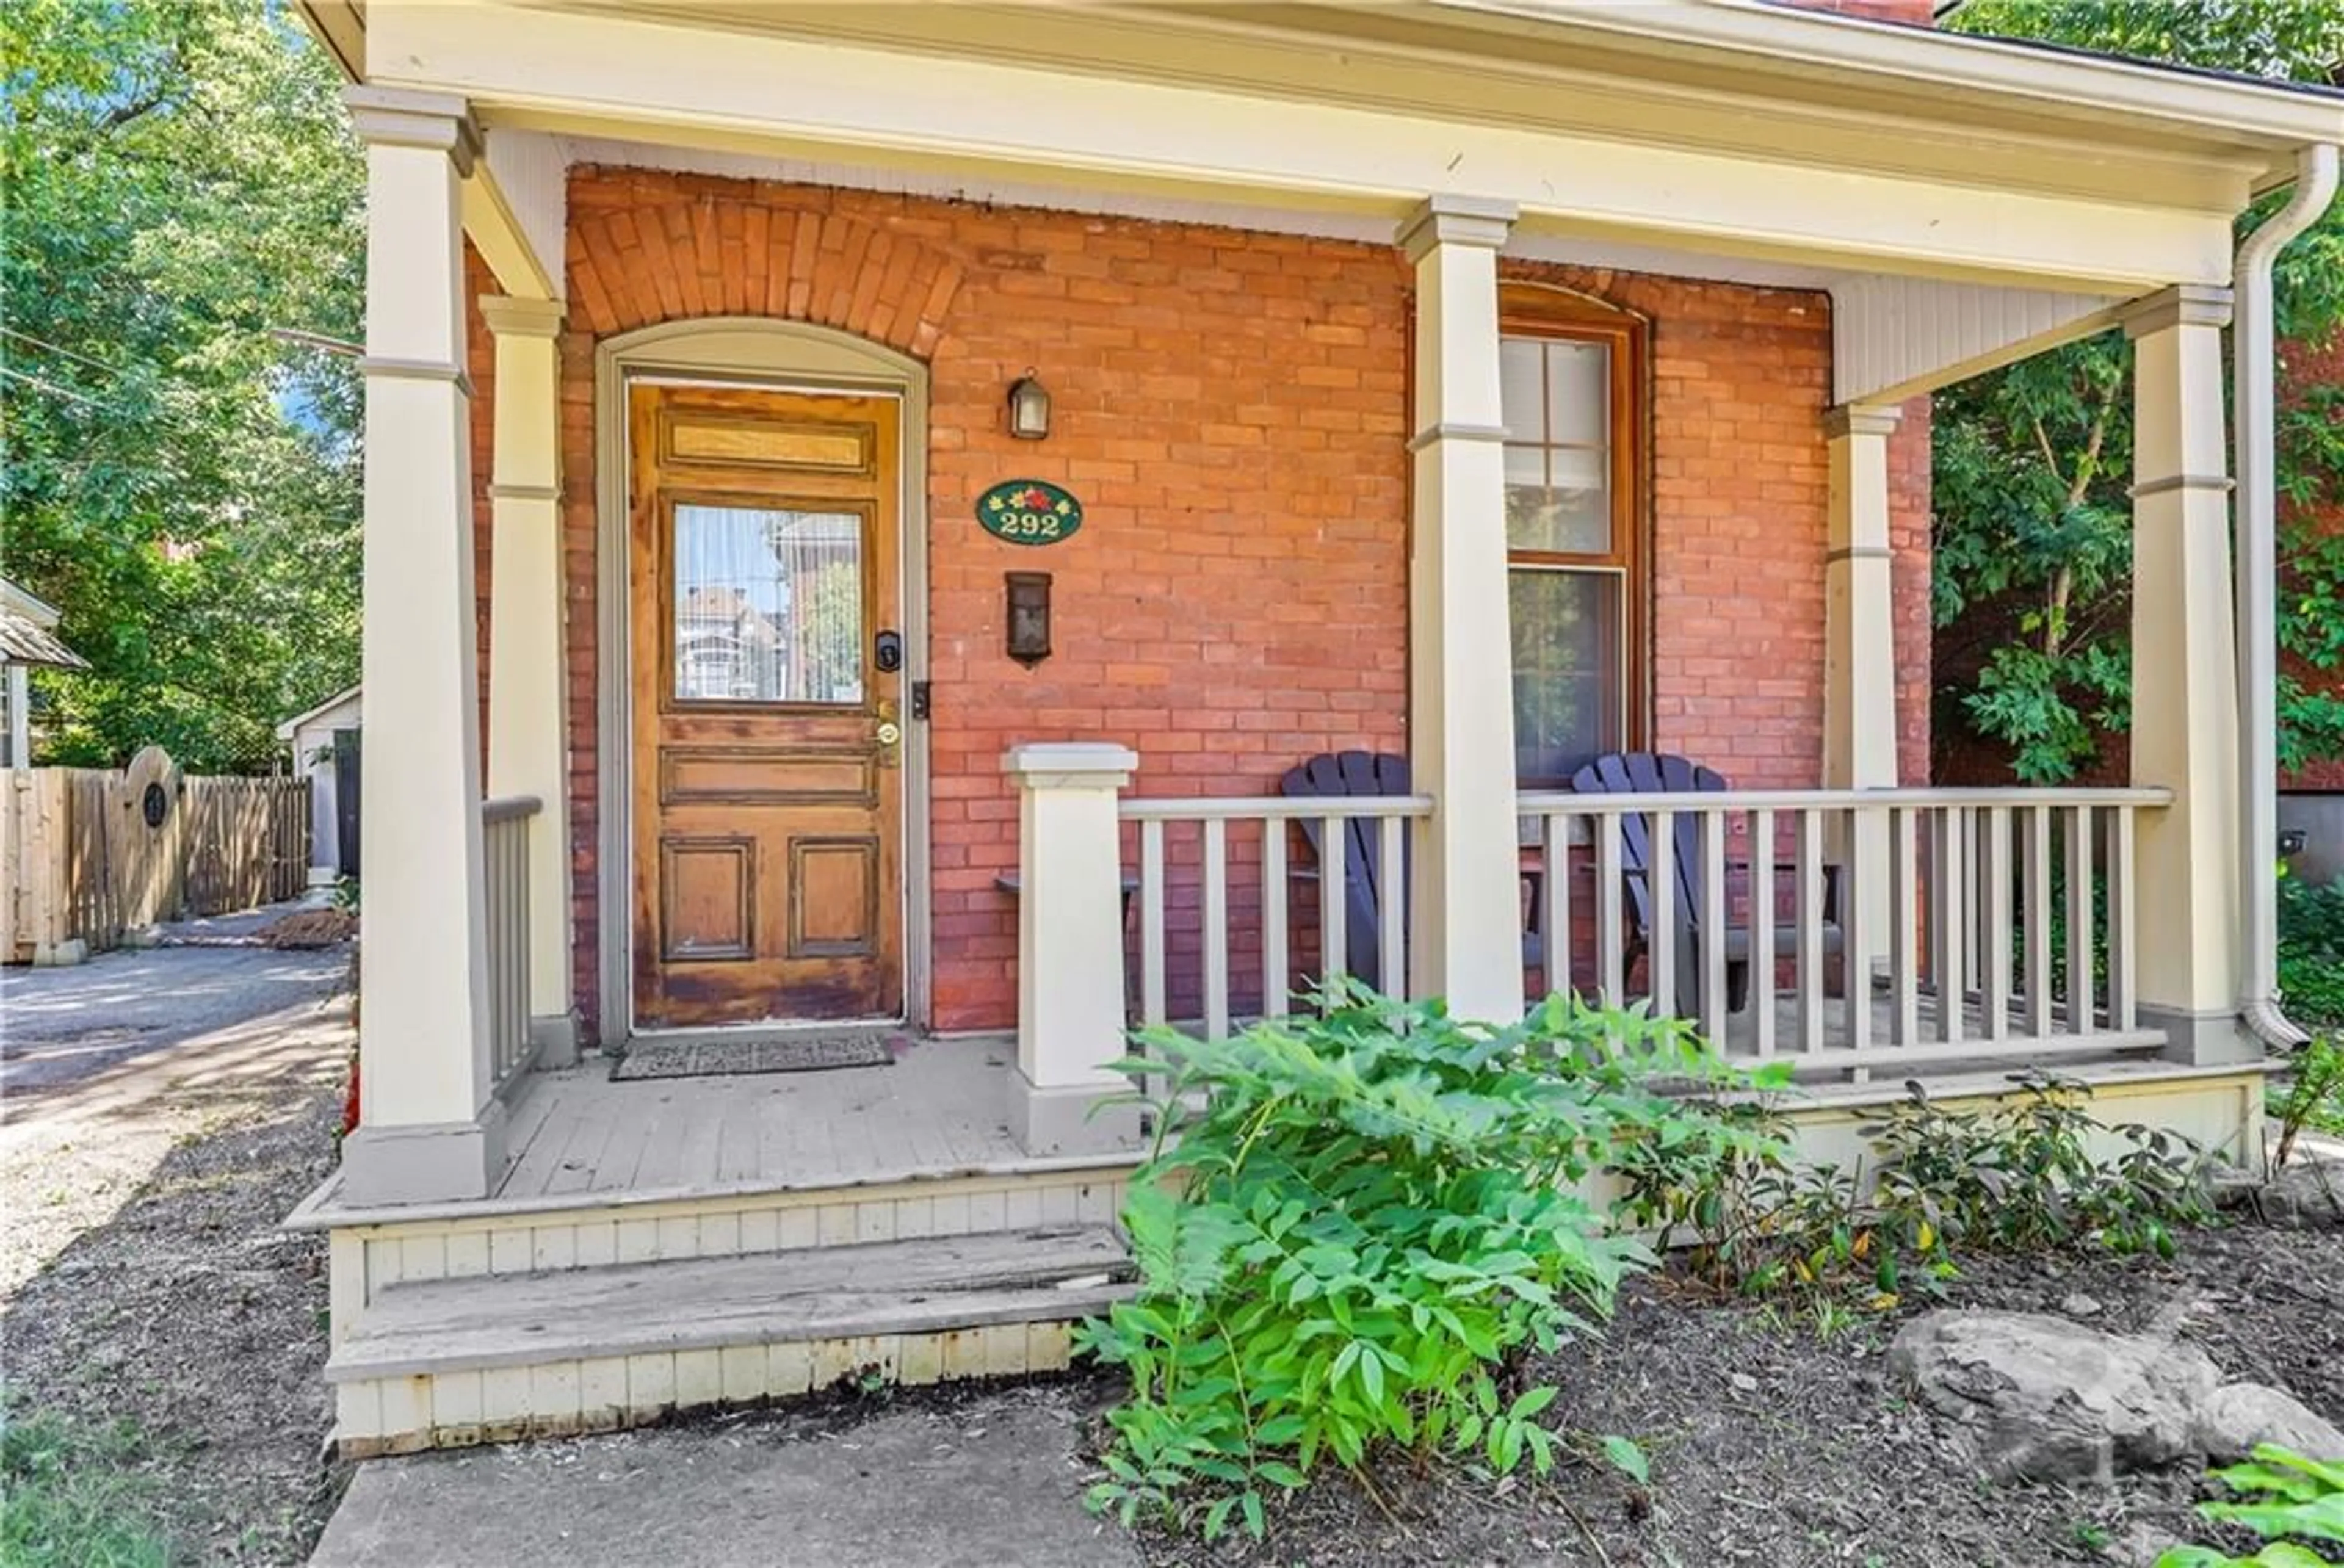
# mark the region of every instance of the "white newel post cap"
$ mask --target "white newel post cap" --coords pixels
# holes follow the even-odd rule
[[[1003,754],[1002,768],[1025,790],[1077,788],[1120,789],[1127,785],[1140,762],[1137,753],[1128,747],[1110,743],[1029,743],[1012,746]]]

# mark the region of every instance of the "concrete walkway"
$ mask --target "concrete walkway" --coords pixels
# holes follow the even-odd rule
[[[1121,1529],[1084,1511],[1077,1420],[1064,1405],[1005,1390],[937,1410],[914,1403],[836,1431],[794,1436],[787,1412],[658,1431],[370,1462],[361,1467],[310,1561],[312,1568],[1136,1568],[1140,1559]]]

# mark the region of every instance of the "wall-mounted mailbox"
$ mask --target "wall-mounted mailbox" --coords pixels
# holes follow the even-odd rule
[[[1006,589],[1006,637],[1008,655],[1029,668],[1051,655],[1050,609],[1050,573],[1035,572],[1010,572],[1004,574]]]

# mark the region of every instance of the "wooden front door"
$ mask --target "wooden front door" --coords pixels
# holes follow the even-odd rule
[[[899,405],[890,399],[642,384],[630,388],[634,1023],[646,1028],[900,1017],[902,1009],[901,815]]]

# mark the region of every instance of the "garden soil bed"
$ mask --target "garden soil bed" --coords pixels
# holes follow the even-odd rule
[[[1376,1495],[1334,1473],[1272,1512],[1270,1537],[1261,1545],[1148,1533],[1143,1549],[1157,1568],[1201,1564],[1571,1563],[1606,1568],[2022,1568],[2066,1563],[2148,1564],[2175,1540],[2203,1538],[2192,1507],[2212,1491],[2194,1467],[2126,1477],[2108,1489],[1990,1484],[1975,1471],[1954,1424],[1907,1400],[1884,1377],[1887,1343],[1919,1305],[1824,1332],[1813,1318],[1712,1300],[1684,1281],[1659,1278],[1632,1285],[1607,1332],[1537,1363],[1530,1373],[1563,1390],[1547,1421],[1591,1452],[1602,1433],[1632,1436],[1650,1455],[1651,1486],[1639,1489],[1600,1462],[1565,1462],[1551,1477],[1495,1483],[1460,1469],[1384,1463],[1371,1474]],[[2329,1420],[2344,1422],[2344,1232],[2279,1230],[2245,1223],[2190,1236],[2178,1259],[1974,1259],[1942,1304],[2056,1313],[2075,1309],[2094,1327],[2127,1331],[2169,1330],[2206,1350],[2228,1377],[2282,1386]]]

